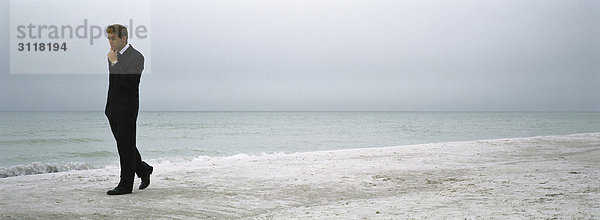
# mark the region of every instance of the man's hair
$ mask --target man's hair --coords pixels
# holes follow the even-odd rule
[[[113,34],[113,33],[120,38],[127,36],[128,38],[128,32],[126,27],[122,25],[118,24],[114,24],[109,26],[106,28],[106,33],[109,34]]]

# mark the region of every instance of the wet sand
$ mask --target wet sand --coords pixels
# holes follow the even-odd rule
[[[140,181],[136,178],[134,193],[127,195],[109,196],[105,193],[118,183],[119,167],[0,178],[0,218],[34,218],[48,219],[81,218],[156,218],[211,219],[252,218],[263,219],[316,218],[341,219],[443,218],[575,218],[600,219],[600,133],[570,135],[439,143],[401,146],[280,154],[270,154],[258,156],[238,155],[227,157],[202,157],[190,162],[153,164],[155,168],[149,189],[136,190]]]

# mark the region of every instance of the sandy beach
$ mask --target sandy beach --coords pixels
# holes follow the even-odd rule
[[[144,190],[137,190],[140,180],[136,178],[134,193],[127,195],[109,196],[105,193],[118,183],[119,167],[0,178],[0,218],[6,219],[123,218],[227,219],[236,218],[263,219],[314,218],[339,219],[458,218],[476,219],[485,218],[573,218],[600,219],[600,132],[569,135],[438,143],[402,146],[294,153],[290,154],[267,154],[258,156],[238,155],[226,157],[202,157],[190,162],[153,164],[155,167],[150,187]]]

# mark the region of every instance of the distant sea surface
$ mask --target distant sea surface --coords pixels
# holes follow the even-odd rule
[[[137,121],[137,146],[143,159],[152,163],[189,161],[199,157],[228,156],[238,154],[258,155],[263,154],[390,146],[439,142],[459,141],[600,132],[600,112],[140,112]],[[116,145],[104,112],[0,112],[0,178],[21,175],[98,168],[120,165]]]

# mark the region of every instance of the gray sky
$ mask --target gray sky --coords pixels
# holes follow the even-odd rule
[[[600,111],[600,1],[521,1],[400,1],[396,0],[384,1],[367,0],[361,1],[205,1],[180,1],[176,4],[160,1],[152,2],[152,64],[152,73],[142,76],[140,87],[140,110],[396,110],[402,111],[421,110],[561,110]],[[108,85],[108,75],[10,75],[9,70],[9,1],[1,0],[0,5],[0,28],[4,30],[1,35],[0,54],[0,110],[104,110]],[[106,59],[104,54],[99,54],[99,59]]]

